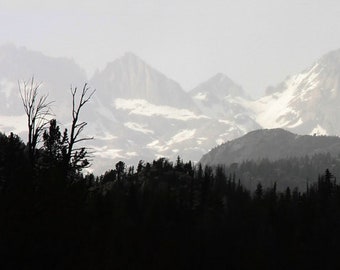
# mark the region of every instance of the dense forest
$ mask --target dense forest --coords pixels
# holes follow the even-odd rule
[[[243,187],[237,174],[224,167],[211,168],[184,162],[180,158],[174,163],[162,158],[149,163],[141,161],[136,168],[127,166],[120,161],[109,171],[100,176],[81,173],[88,162],[78,155],[78,163],[67,157],[67,134],[61,132],[53,119],[42,137],[42,147],[35,151],[33,160],[28,146],[15,134],[0,134],[0,269],[312,269],[338,269],[340,265],[338,258],[340,235],[340,188],[333,174],[327,169],[320,175],[302,192],[295,188],[288,188],[278,192],[274,178],[270,188],[263,188],[259,182],[253,193]]]
[[[268,159],[252,160],[247,160],[240,163],[235,163],[225,166],[225,170],[230,173],[235,174],[240,178],[243,186],[251,191],[255,190],[259,181],[266,188],[270,188],[276,182],[278,192],[279,191],[284,191],[288,186],[293,190],[296,186],[301,191],[305,191],[309,186],[317,181],[317,176],[327,169],[331,170],[334,175],[340,175],[340,157],[335,157],[328,153],[319,153],[309,156],[284,158],[272,161]]]

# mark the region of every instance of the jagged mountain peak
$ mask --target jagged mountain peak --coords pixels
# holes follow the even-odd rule
[[[31,50],[24,47],[18,47],[9,43],[4,45],[0,46],[0,98],[5,106],[0,106],[0,114],[7,115],[16,115],[22,113],[21,102],[18,91],[18,81],[29,81],[33,76],[36,83],[42,83],[38,90],[49,94],[49,99],[57,101],[59,103],[68,102],[70,85],[81,87],[87,80],[85,71],[77,65],[73,59],[57,57],[50,57],[40,52]],[[58,111],[59,107],[54,110]]]
[[[218,73],[189,92],[192,98],[203,113],[208,116],[228,123],[234,123],[239,121],[236,119],[242,119],[242,123],[247,122],[247,127],[260,128],[260,126],[252,120],[251,112],[243,105],[250,100],[245,94],[242,88],[231,80],[229,77],[222,73]]]
[[[106,71],[107,72],[113,72],[117,70],[118,69],[122,69],[122,70],[136,73],[141,72],[148,73],[146,72],[152,73],[156,73],[160,76],[162,76],[167,77],[155,68],[150,65],[144,60],[143,59],[132,52],[125,52],[123,55],[112,61],[107,64],[107,65],[102,72]]]
[[[208,80],[220,82],[227,80],[228,82],[232,82],[232,81],[228,76],[223,73],[219,72],[220,73],[217,73]]]
[[[196,107],[190,97],[177,82],[167,77],[163,74],[149,65],[144,61],[133,53],[127,52],[121,57],[108,64],[104,70],[97,72],[92,78],[91,83],[96,89],[100,89],[97,95],[101,95],[105,101],[112,103],[116,98],[135,99],[143,99],[153,104],[164,105],[168,105],[183,108],[189,107],[191,108]]]
[[[228,76],[224,73],[223,72],[219,72],[217,73],[209,79],[221,80],[219,81],[222,82],[226,81],[230,83],[236,84],[234,80],[233,80]]]
[[[54,57],[48,56],[38,51],[31,50],[24,47],[18,47],[10,43],[0,46],[0,78],[1,80],[18,82],[16,81],[28,80],[33,76],[39,81],[46,83],[53,81],[53,84],[60,86],[65,85],[68,89],[70,85],[78,85],[87,81],[87,78],[85,70],[78,66],[74,60],[74,59],[62,57]],[[51,89],[52,92],[62,91],[62,89]],[[53,74],[57,72],[59,76],[59,78]]]
[[[198,160],[202,154],[215,145],[245,134],[247,132],[255,129],[281,127],[299,134],[340,134],[338,115],[340,100],[340,49],[325,55],[304,71],[290,77],[272,90],[270,94],[257,101],[250,100],[240,86],[223,73],[218,73],[189,92],[185,92],[178,83],[162,74],[135,54],[128,52],[108,64],[103,70],[99,70],[88,83],[92,88],[97,89],[92,101],[96,104],[88,109],[92,110],[87,119],[93,126],[91,131],[97,138],[95,145],[99,151],[99,155],[111,158],[117,152],[117,158],[133,159],[141,155],[147,159],[156,155],[171,157],[177,153],[193,160]],[[0,108],[0,113],[8,118],[1,121],[0,127],[15,125],[9,116],[22,113],[20,99],[17,94],[17,79],[28,79],[33,75],[46,86],[47,90],[52,93],[60,111],[56,113],[62,122],[69,117],[67,109],[70,100],[69,89],[70,84],[79,86],[87,80],[82,71],[69,61],[60,60],[61,58],[48,57],[41,53],[7,44],[0,47],[0,98],[5,105]],[[255,131],[245,138],[257,137],[259,146],[262,139],[272,136],[274,131],[277,138],[287,137],[282,129]]]
[[[141,58],[132,52],[125,52],[123,55],[112,62],[108,64],[108,66],[113,67],[117,65],[120,65],[126,67],[126,68],[131,67],[137,67],[139,66],[148,69],[152,69],[156,71],[155,69],[150,66]]]
[[[269,128],[280,127],[288,129],[301,134],[329,134],[331,135],[340,134],[340,127],[338,124],[338,113],[340,101],[340,49],[326,54],[308,68],[299,73],[289,77],[276,87],[271,89],[268,95],[258,100],[255,105],[257,117],[256,120],[264,127]]]
[[[136,54],[130,51],[126,51],[128,52],[125,52],[123,56],[119,58],[122,59],[123,59],[142,62],[145,63],[145,61],[143,60]]]
[[[42,53],[35,51],[28,50],[26,47],[22,46],[19,47],[12,43],[6,43],[1,45],[0,46],[0,56],[3,57],[11,57],[17,54],[22,53],[29,53],[37,55],[42,55]]]
[[[305,84],[310,90],[312,85],[306,85],[309,84],[318,83],[318,80],[326,79],[329,83],[335,80],[331,80],[332,77],[336,76],[340,77],[340,49],[329,52],[320,57],[318,60],[314,61],[311,65],[300,72],[299,73],[287,76],[284,81],[281,82],[275,86],[270,86],[265,90],[266,96],[274,94],[277,95],[277,93],[285,91],[290,85],[294,85],[297,93],[303,91]],[[327,88],[322,88],[323,90],[327,90]]]
[[[81,69],[72,58],[62,57],[55,57],[46,55],[39,51],[29,49],[24,46],[17,46],[11,43],[7,43],[0,46],[0,61],[4,61],[6,59],[13,61],[13,58],[19,62],[15,64],[20,64],[24,66],[29,65],[33,65],[34,69],[35,63],[40,64],[48,64],[58,62],[61,66],[61,64],[66,65],[72,65],[77,66],[78,69]],[[24,60],[29,62],[27,63],[23,62]]]
[[[320,63],[327,64],[335,64],[340,65],[340,49],[338,49],[329,52],[322,56],[318,62]]]
[[[228,96],[235,97],[245,97],[245,95],[244,91],[241,86],[240,86],[233,81],[226,75],[222,73],[218,73],[206,81],[202,83],[192,90],[191,89],[192,96],[201,92],[206,94],[213,95],[217,98],[224,98]]]

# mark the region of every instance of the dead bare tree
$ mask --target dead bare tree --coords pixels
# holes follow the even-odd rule
[[[76,144],[85,141],[94,139],[92,137],[80,137],[81,134],[88,122],[79,121],[80,112],[85,105],[91,98],[95,92],[95,90],[91,91],[90,87],[85,83],[80,94],[78,101],[77,100],[78,87],[72,88],[71,86],[72,102],[72,124],[70,130],[70,136],[68,142],[68,148],[65,162],[69,165],[74,169],[78,170],[78,171],[89,166],[89,160],[88,162],[89,155],[88,151],[86,147],[76,147]]]
[[[52,115],[50,109],[51,102],[48,101],[48,95],[39,95],[38,90],[42,83],[36,83],[33,76],[30,80],[22,82],[23,83],[18,82],[19,90],[24,109],[27,116],[28,134],[28,141],[27,143],[29,154],[30,159],[33,165],[35,163],[37,152],[37,145],[40,141],[40,139],[44,129],[49,122],[48,116]]]

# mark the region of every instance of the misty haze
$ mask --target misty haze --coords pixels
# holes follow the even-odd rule
[[[232,2],[212,1],[146,1],[79,1],[48,4],[35,0],[5,0],[0,7],[0,190],[0,269],[312,269],[339,269],[338,257],[340,236],[340,186],[336,178],[340,176],[340,37],[336,34],[340,26],[340,3],[330,1],[272,2],[268,0]]]

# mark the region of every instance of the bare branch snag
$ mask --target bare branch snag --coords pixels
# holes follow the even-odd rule
[[[40,141],[41,136],[46,126],[49,122],[48,117],[52,115],[50,109],[50,105],[53,103],[48,101],[48,95],[39,95],[38,90],[42,83],[37,83],[34,81],[34,77],[32,77],[31,80],[22,82],[23,83],[18,82],[20,96],[23,104],[24,110],[27,116],[28,134],[28,149],[31,162],[34,164],[36,159],[37,149],[37,145]]]
[[[67,158],[67,164],[70,164],[74,169],[80,170],[89,166],[88,157],[89,157],[87,149],[85,147],[75,148],[75,144],[83,141],[92,140],[94,137],[88,137],[78,138],[84,129],[87,124],[85,121],[79,122],[79,118],[80,112],[86,103],[88,103],[91,98],[95,92],[95,90],[91,91],[90,87],[85,83],[80,94],[79,100],[77,102],[77,98],[78,88],[71,88],[72,102],[72,122],[68,147]]]

